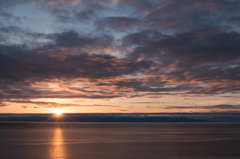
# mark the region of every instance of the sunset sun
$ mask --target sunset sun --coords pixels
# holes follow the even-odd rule
[[[59,116],[62,115],[63,111],[58,109],[56,109],[55,108],[54,113]]]

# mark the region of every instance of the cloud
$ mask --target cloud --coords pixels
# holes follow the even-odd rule
[[[41,108],[45,107],[50,108],[58,108],[75,107],[120,107],[122,106],[111,105],[107,105],[95,104],[89,105],[83,104],[69,103],[65,103],[49,102],[37,101],[21,100],[11,100],[7,102],[11,103],[28,104],[37,105],[33,107],[39,106],[36,108]],[[21,107],[25,109],[29,107],[27,106],[23,106]]]
[[[137,104],[162,104],[167,102],[134,102]]]
[[[100,46],[105,47],[109,46],[113,40],[112,37],[106,35],[104,36],[98,37],[80,36],[79,33],[73,30],[68,30],[70,31],[65,31],[61,33],[57,33],[48,35],[49,39],[52,39],[54,43],[54,45],[62,47],[96,47]]]
[[[102,1],[90,0],[62,0],[56,1],[48,0],[36,1],[32,0],[20,1],[0,1],[0,4],[0,32],[0,91],[1,107],[8,103],[13,103],[14,99],[30,101],[37,98],[68,98],[105,99],[122,98],[159,98],[163,96],[191,95],[195,97],[206,95],[211,96],[216,95],[224,97],[239,94],[240,88],[240,76],[239,72],[240,66],[240,36],[239,23],[240,1],[218,0],[207,1],[169,0],[154,1],[146,0],[137,1],[133,0],[106,0]],[[13,6],[22,7],[27,11],[20,14],[18,10],[12,11]],[[42,103],[42,105],[64,107],[59,103]],[[19,17],[20,21],[7,21],[5,17]],[[30,15],[31,7],[35,7],[37,15]],[[212,106],[211,109],[226,109],[221,106]],[[39,20],[43,22],[41,26],[34,24]],[[204,107],[191,106],[196,110]],[[155,104],[146,102],[141,104]],[[227,107],[235,109],[232,105]]]
[[[222,104],[218,105],[216,105],[200,106],[190,105],[192,106],[156,106],[158,107],[150,106],[145,106],[145,108],[150,109],[155,109],[168,110],[176,112],[180,111],[181,112],[199,112],[210,112],[214,113],[218,112],[225,113],[236,113],[240,111],[240,105]]]
[[[43,54],[29,50],[23,48],[25,47],[17,46],[10,46],[0,45],[0,55],[1,67],[3,71],[0,74],[1,79],[4,80],[22,81],[25,80],[44,80],[58,78],[69,78],[67,79],[76,78],[107,78],[130,74],[141,71],[143,69],[147,69],[151,66],[151,62],[145,61],[132,61],[128,59],[119,59],[116,57],[109,55],[101,55],[95,54],[81,53],[74,55],[68,55],[63,59],[56,58]]]
[[[0,3],[0,8],[4,8],[19,4],[23,4],[24,3],[32,1],[30,0],[1,0]]]
[[[231,23],[227,23],[227,21],[239,13],[240,2],[236,1],[217,0],[209,1],[205,0],[201,1],[194,1],[184,0],[182,1],[174,0],[172,1],[159,1],[157,9],[152,12],[146,16],[147,21],[150,28],[158,28],[163,29],[166,31],[174,31],[174,32],[190,30],[200,27],[211,26],[226,26],[231,27],[234,25]],[[231,9],[232,13],[228,13]]]
[[[0,101],[0,107],[7,106],[7,104],[5,104],[5,103]]]
[[[22,106],[23,110],[24,109],[28,108],[28,106]]]
[[[142,23],[142,21],[136,18],[126,17],[106,17],[108,18],[104,18],[98,21],[97,22],[96,24],[99,29],[112,29],[118,32],[130,30],[128,29],[134,29],[132,28],[137,27],[137,25]]]
[[[192,109],[196,110],[201,109],[225,109],[223,110],[228,109],[226,110],[234,109],[238,109],[236,110],[240,109],[240,105],[234,105],[222,104],[220,105],[204,106],[187,106],[189,107],[185,106],[173,106],[161,107],[164,109]]]

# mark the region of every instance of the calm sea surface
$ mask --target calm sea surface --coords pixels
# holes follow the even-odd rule
[[[158,124],[146,123],[137,123],[71,123],[0,123],[0,159],[154,159],[183,158],[200,159],[204,158],[211,159],[240,158],[240,124],[231,124],[227,123],[223,124],[176,124],[162,123]]]

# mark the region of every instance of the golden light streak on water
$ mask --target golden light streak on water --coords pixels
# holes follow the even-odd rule
[[[62,130],[61,128],[57,128],[53,131],[55,131],[54,133],[54,137],[52,141],[52,148],[50,152],[50,156],[52,156],[49,158],[56,159],[65,159],[66,157],[66,152],[63,139]]]

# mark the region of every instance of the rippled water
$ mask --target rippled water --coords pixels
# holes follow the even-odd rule
[[[43,123],[0,123],[0,158],[3,159],[74,159],[148,159],[171,158],[208,158],[212,159],[223,158],[240,158],[240,124],[172,124],[130,123]]]

